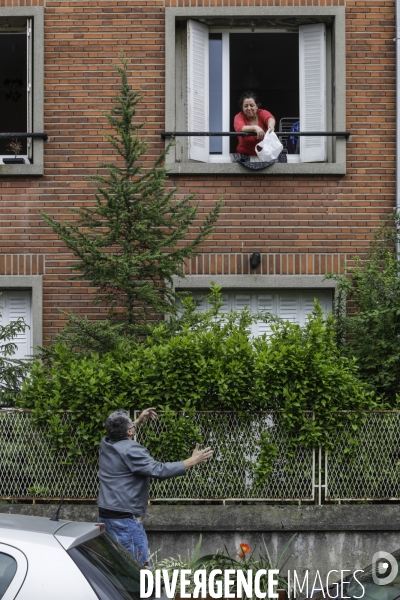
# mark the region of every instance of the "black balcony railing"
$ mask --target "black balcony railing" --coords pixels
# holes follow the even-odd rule
[[[15,132],[8,132],[4,133],[0,133],[0,139],[22,138],[37,138],[42,139],[45,141],[49,140],[48,139],[48,135],[44,133],[35,133]]]
[[[160,134],[163,139],[173,137],[183,137],[187,136],[204,137],[237,136],[255,136],[254,132],[163,132]],[[278,137],[299,136],[322,137],[343,137],[347,140],[350,136],[350,132],[292,132],[284,131],[286,132],[277,131],[275,132]]]

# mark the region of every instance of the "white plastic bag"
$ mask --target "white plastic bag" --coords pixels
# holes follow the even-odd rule
[[[257,144],[255,148],[256,153],[260,160],[264,162],[270,162],[278,159],[279,156],[283,149],[283,146],[274,132],[266,132],[264,139]]]

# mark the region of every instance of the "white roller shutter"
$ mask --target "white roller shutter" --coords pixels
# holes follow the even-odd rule
[[[326,28],[324,23],[299,26],[299,66],[300,88],[300,131],[326,131],[327,118],[326,111]],[[312,162],[327,161],[327,142],[326,137],[300,137],[300,162]]]
[[[16,320],[21,317],[29,327],[23,333],[19,333],[13,341],[17,346],[17,352],[11,357],[20,359],[32,355],[31,332],[31,293],[28,291],[2,291],[0,298],[0,325],[6,325]]]
[[[187,24],[187,54],[188,116],[188,131],[209,131],[209,34],[208,27],[195,21],[189,20]],[[188,137],[188,154],[190,159],[203,162],[209,162],[209,137]]]

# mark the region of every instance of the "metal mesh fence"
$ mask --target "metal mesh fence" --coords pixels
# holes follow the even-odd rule
[[[364,423],[356,437],[356,445],[350,452],[346,452],[346,438],[353,435],[349,428],[342,430],[335,441],[335,450],[325,456],[325,500],[387,500],[400,499],[400,412],[392,411],[385,412],[371,412],[366,414]]]
[[[301,447],[297,448],[292,457],[287,457],[290,441],[280,425],[278,413],[271,412],[254,414],[197,412],[192,419],[202,447],[212,446],[214,453],[212,461],[197,466],[189,470],[185,477],[171,479],[163,481],[152,481],[150,488],[150,497],[156,500],[231,499],[262,500],[312,500],[314,496],[314,454],[312,450]],[[267,482],[256,486],[254,471],[260,452],[260,439],[263,432],[267,434],[267,440],[278,448],[277,456],[273,463],[273,468]],[[156,439],[169,438],[166,426],[161,418],[144,428],[139,428],[137,440],[146,447],[150,446],[150,439],[155,433]],[[188,440],[186,451],[187,457],[191,454],[195,440]],[[170,459],[161,451],[157,457],[161,462]],[[312,420],[312,412],[307,416]]]
[[[96,497],[98,488],[98,467],[96,457],[83,458],[71,465],[65,465],[67,457],[66,451],[54,452],[45,430],[38,429],[33,425],[30,413],[26,411],[8,411],[0,410],[0,497],[4,499],[53,498],[87,499]],[[62,424],[68,425],[70,421],[69,414],[65,412],[62,416]],[[76,437],[75,442],[79,447],[79,441]]]
[[[191,432],[195,431],[195,439],[188,435],[186,440],[184,424],[179,426],[183,431],[185,457],[189,457],[197,439],[203,446],[212,446],[214,450],[213,460],[189,470],[185,477],[171,479],[163,482],[153,481],[150,490],[150,498],[160,500],[231,499],[262,500],[313,500],[314,451],[300,447],[290,459],[286,453],[290,441],[280,425],[278,415],[272,412],[253,415],[233,413],[196,413],[191,419]],[[0,497],[11,499],[46,498],[87,499],[96,498],[98,489],[97,459],[95,455],[83,457],[71,465],[66,465],[67,453],[62,451],[55,453],[45,430],[33,426],[29,411],[0,410]],[[161,461],[172,459],[163,452],[169,437],[168,423],[160,416],[157,420],[138,429],[137,441],[152,449],[156,439],[159,450],[152,452],[154,457]],[[254,480],[254,470],[260,451],[261,432],[267,432],[268,440],[277,446],[278,451],[268,482],[257,487]],[[70,415],[64,412],[62,424],[70,424]],[[76,437],[77,447],[80,440]]]
[[[191,425],[185,430],[185,418],[179,424],[182,440],[178,456],[169,456],[168,446],[170,421],[164,419],[162,415],[154,422],[138,428],[137,440],[149,448],[153,456],[160,461],[175,460],[190,456],[195,443],[199,441],[202,447],[211,446],[214,450],[213,460],[188,470],[186,476],[161,482],[153,480],[150,487],[150,499],[162,501],[185,500],[289,500],[313,501],[315,492],[325,491],[325,501],[350,500],[400,500],[400,411],[367,412],[363,425],[355,438],[349,421],[348,429],[342,428],[334,440],[334,450],[325,456],[322,452],[321,475],[315,460],[317,450],[298,447],[293,456],[288,456],[290,441],[280,424],[279,414],[272,412],[253,414],[197,412],[189,420]],[[83,456],[71,465],[67,464],[67,451],[54,452],[46,430],[34,427],[29,411],[0,410],[0,499],[61,498],[82,500],[96,498],[98,490],[98,468],[97,455]],[[260,454],[260,441],[263,433],[267,436],[267,440],[277,448],[270,475],[262,485],[255,485],[255,470]],[[71,425],[70,413],[63,413],[62,424]],[[355,446],[349,451],[349,439],[355,440]],[[79,448],[79,439],[77,435],[74,441]]]

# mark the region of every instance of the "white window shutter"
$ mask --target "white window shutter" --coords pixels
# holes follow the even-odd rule
[[[209,34],[208,27],[196,21],[189,20],[187,26],[187,32],[188,36],[187,45],[187,74],[188,96],[188,131],[201,131],[205,132],[209,131]],[[189,159],[204,162],[209,162],[209,137],[196,137],[188,136],[188,153]]]
[[[28,326],[25,331],[18,334],[12,341],[17,345],[17,349],[15,353],[11,358],[21,359],[32,354],[31,339],[31,293],[28,291],[3,291],[0,297],[0,311],[1,315],[0,320],[0,324],[4,326],[22,317]]]
[[[250,293],[242,293],[238,292],[240,293],[233,293],[233,299],[234,301],[233,306],[233,310],[239,312],[245,309],[246,306],[249,311],[251,311],[252,307],[251,305],[252,297]]]
[[[232,310],[240,312],[246,305],[252,315],[264,312],[268,312],[293,323],[304,325],[307,317],[312,311],[314,307],[314,297],[319,300],[324,313],[332,311],[332,292],[328,290],[292,290],[272,292],[268,291],[239,290],[222,293],[223,304],[220,311],[225,314]],[[260,321],[252,323],[250,330],[253,336],[257,337],[263,334],[270,335],[272,330],[270,324]],[[207,295],[207,290],[193,292],[194,298],[198,299]],[[210,309],[209,303],[205,302],[197,310],[202,313]]]
[[[299,26],[299,65],[300,87],[300,131],[326,131],[327,118],[326,113],[326,28],[324,23]],[[327,160],[327,144],[326,137],[300,137],[300,162],[318,162]]]
[[[257,294],[256,307],[257,313],[266,312],[273,314],[277,313],[276,312],[274,299],[274,295],[261,293]],[[260,336],[265,333],[265,334],[270,335],[271,333],[271,328],[270,323],[265,322],[261,321],[256,321],[258,322],[253,324],[253,333],[256,337]]]
[[[325,291],[321,291],[309,292],[304,294],[304,322],[306,322],[307,318],[312,312],[314,309],[314,301],[316,298],[319,302],[324,313],[332,312],[332,292],[324,290]]]
[[[283,319],[289,321],[293,323],[299,323],[299,301],[298,294],[289,292],[285,293],[284,292],[279,295],[278,300],[278,316]]]
[[[33,133],[32,124],[32,97],[33,93],[32,84],[32,36],[33,38],[32,29],[32,19],[28,17],[27,22],[27,133]],[[28,158],[32,160],[32,150],[33,142],[32,138],[27,138],[27,150]]]
[[[312,312],[314,309],[314,299],[317,298],[321,303],[321,299],[319,294],[315,293],[305,293],[303,298],[304,314],[304,323],[306,322],[307,318]]]

